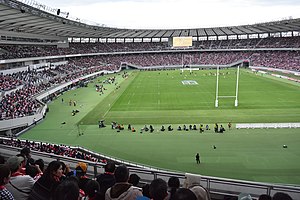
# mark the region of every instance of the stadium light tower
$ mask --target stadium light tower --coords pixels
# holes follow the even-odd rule
[[[216,92],[215,107],[217,108],[219,105],[219,98],[235,98],[235,101],[234,106],[237,107],[238,105],[238,93],[239,77],[239,64],[237,68],[237,72],[236,87],[235,96],[219,96],[219,66],[217,66],[216,83]]]

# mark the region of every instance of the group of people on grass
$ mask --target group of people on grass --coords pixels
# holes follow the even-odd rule
[[[199,130],[200,133],[203,133],[206,129],[206,131],[210,130],[210,128],[208,124],[205,125],[205,129],[203,124],[200,124],[199,128],[198,129],[196,124],[192,125],[193,124],[188,125],[188,126],[184,124],[182,127],[180,124],[176,130],[179,131],[188,131]],[[140,129],[140,133],[147,132],[153,133],[155,129],[154,128],[152,125],[146,125]],[[214,128],[214,132],[217,133],[223,133],[225,132],[225,128],[221,124],[219,128],[219,126],[218,123],[215,123]],[[112,122],[111,125],[112,129],[123,130],[124,130],[124,125],[116,122]],[[163,124],[159,130],[160,131],[162,132],[167,131],[172,131],[174,130],[171,124],[166,129],[164,125]],[[128,124],[128,128],[127,129],[132,132],[136,132],[136,129],[130,124]],[[228,129],[230,130],[232,127],[232,125],[230,121],[228,124]]]

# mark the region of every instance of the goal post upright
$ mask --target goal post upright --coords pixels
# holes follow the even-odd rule
[[[190,73],[192,72],[191,64],[191,60],[192,56],[190,54],[189,56],[189,61]]]
[[[235,103],[235,107],[239,106],[238,105],[238,93],[239,79],[239,65],[237,71],[236,87],[236,92]]]
[[[219,66],[217,66],[217,71],[216,76],[217,76],[216,80],[217,78],[216,83],[216,96],[215,103],[215,107],[218,107],[218,92],[219,78]]]

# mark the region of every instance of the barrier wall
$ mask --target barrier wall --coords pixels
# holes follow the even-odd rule
[[[251,129],[258,128],[300,128],[300,123],[244,123],[240,124],[236,124],[236,128],[239,129],[247,128],[245,129],[253,128]]]

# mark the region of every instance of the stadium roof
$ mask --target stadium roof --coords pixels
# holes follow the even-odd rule
[[[218,36],[245,35],[271,33],[288,32],[295,31],[300,32],[300,18],[280,21],[248,25],[225,27],[206,28],[162,30],[164,29],[157,30],[153,29],[126,29],[106,27],[89,25],[76,20],[74,21],[64,17],[46,12],[14,0],[0,0],[0,31],[8,33],[31,34],[59,37],[93,38],[167,38],[177,36],[184,36],[203,37]]]

